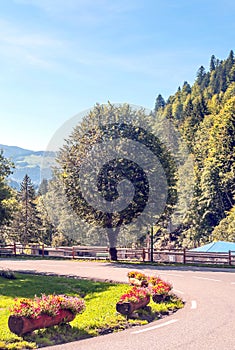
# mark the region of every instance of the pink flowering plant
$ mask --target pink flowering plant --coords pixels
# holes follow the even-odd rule
[[[169,283],[162,280],[159,280],[158,283],[148,288],[150,289],[151,295],[157,294],[162,295],[167,295],[172,289],[172,285]]]
[[[34,300],[27,298],[23,298],[19,299],[17,298],[13,301],[15,301],[14,305],[11,309],[10,307],[10,312],[15,316],[20,316],[36,318],[40,313],[41,310],[39,305]]]
[[[14,316],[21,316],[34,318],[38,318],[38,316],[42,314],[46,314],[50,316],[55,316],[59,314],[60,310],[66,309],[70,311],[75,314],[81,313],[85,309],[85,305],[83,300],[77,297],[72,296],[60,295],[48,295],[42,294],[40,298],[36,296],[32,299],[26,298],[16,299],[14,304],[10,311]]]
[[[133,287],[126,292],[128,293],[123,294],[120,298],[119,302],[123,303],[127,302],[138,303],[143,300],[150,296],[149,290],[145,288],[142,288],[134,286],[135,287]]]

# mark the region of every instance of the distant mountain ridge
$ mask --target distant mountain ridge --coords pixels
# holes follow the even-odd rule
[[[10,186],[18,190],[23,179],[26,174],[30,177],[36,189],[38,188],[43,178],[49,179],[51,176],[51,167],[55,161],[55,153],[46,151],[34,151],[18,147],[19,146],[11,146],[0,144],[0,150],[3,150],[3,155],[14,163],[16,169],[13,169],[13,173],[9,177],[9,182]],[[41,171],[43,167],[43,172]]]

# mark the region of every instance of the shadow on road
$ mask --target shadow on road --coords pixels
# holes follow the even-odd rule
[[[223,267],[195,266],[183,265],[157,265],[159,264],[152,265],[149,263],[135,263],[115,262],[114,262],[107,263],[114,268],[127,268],[133,270],[143,270],[147,269],[151,270],[174,271],[182,271],[199,272],[197,271],[206,272],[220,272],[235,273],[235,267],[231,268]]]

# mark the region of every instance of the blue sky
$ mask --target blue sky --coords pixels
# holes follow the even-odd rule
[[[0,109],[1,135],[0,144],[14,145],[35,150],[44,150],[56,131],[65,122],[78,113],[98,103],[114,102],[125,102],[153,109],[156,96],[160,93],[167,99],[186,80],[190,83],[194,82],[196,72],[200,65],[208,66],[212,53],[219,59],[224,59],[234,47],[235,37],[235,4],[233,0],[190,0],[167,0],[163,1],[153,0],[0,0]]]

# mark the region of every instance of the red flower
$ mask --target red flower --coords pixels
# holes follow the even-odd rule
[[[120,297],[120,302],[124,303],[125,302],[130,302],[137,303],[144,299],[150,295],[148,290],[146,288],[142,288],[138,287],[135,286],[128,290],[128,292],[124,294]]]

